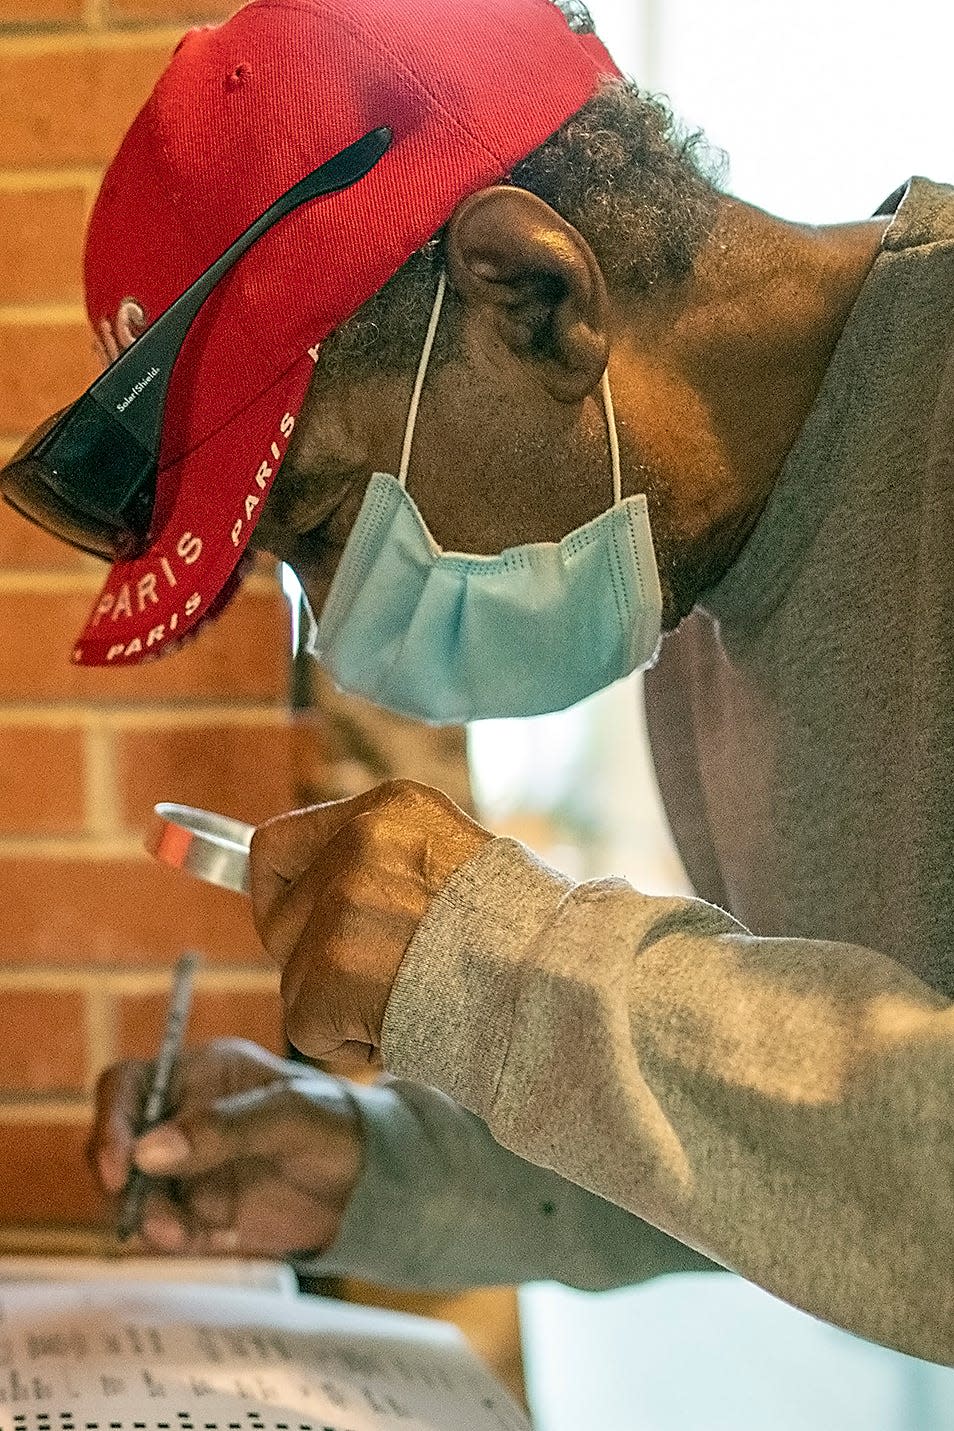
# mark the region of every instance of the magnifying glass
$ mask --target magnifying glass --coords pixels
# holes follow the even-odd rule
[[[146,848],[156,859],[170,867],[183,870],[208,883],[243,894],[249,893],[249,852],[255,826],[232,818],[187,805],[165,802],[155,805],[154,822],[146,837]]]

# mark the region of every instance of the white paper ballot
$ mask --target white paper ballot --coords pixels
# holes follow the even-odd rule
[[[529,1431],[526,1418],[450,1325],[308,1297],[292,1299],[229,1289],[155,1286],[138,1291],[123,1284],[0,1285],[0,1431],[389,1431]]]
[[[198,1285],[229,1286],[259,1291],[269,1291],[285,1296],[298,1296],[298,1285],[293,1270],[288,1264],[270,1260],[200,1257],[123,1256],[119,1258],[68,1256],[0,1255],[0,1283],[41,1282],[77,1282],[193,1283]]]

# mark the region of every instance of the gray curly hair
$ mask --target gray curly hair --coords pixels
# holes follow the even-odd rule
[[[698,132],[683,132],[663,98],[644,93],[631,80],[605,82],[594,97],[500,182],[534,193],[574,226],[589,244],[610,286],[637,294],[686,277],[714,220],[723,161]],[[318,368],[323,375],[362,376],[384,371],[407,372],[418,360],[443,260],[443,241],[439,232],[322,345]],[[445,313],[431,363],[438,366],[453,352],[455,301],[448,292]],[[592,19],[579,0],[555,0],[575,32],[593,32]]]

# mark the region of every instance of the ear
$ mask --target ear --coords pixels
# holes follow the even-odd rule
[[[445,248],[449,284],[466,307],[486,321],[512,353],[533,368],[537,380],[559,401],[579,401],[598,386],[609,356],[608,322],[609,304],[604,278],[590,247],[579,233],[540,198],[521,189],[500,185],[481,190],[462,201],[446,227]]]

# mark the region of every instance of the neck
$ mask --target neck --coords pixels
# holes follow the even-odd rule
[[[813,404],[845,322],[879,250],[888,219],[817,228],[786,223],[728,198],[690,279],[673,292],[628,310],[619,337],[614,375],[621,436],[631,467],[628,492],[649,485],[665,591],[667,627],[675,624],[731,565],[762,511],[783,464]]]

